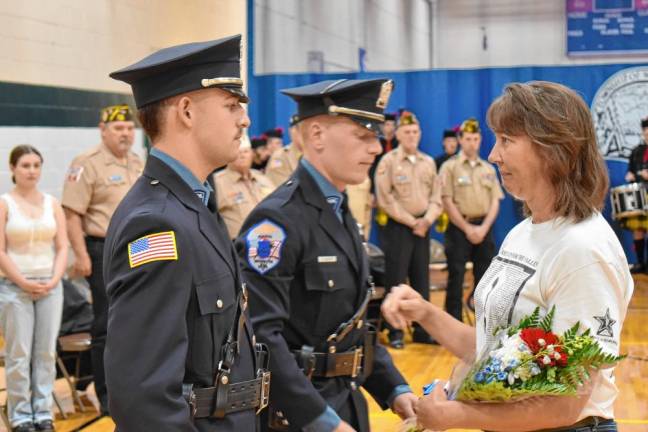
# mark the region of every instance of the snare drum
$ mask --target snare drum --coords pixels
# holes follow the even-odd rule
[[[611,188],[610,195],[612,210],[612,215],[614,219],[619,220],[636,216],[643,216],[647,214],[648,206],[646,195],[648,191],[644,183],[631,183],[617,187]]]

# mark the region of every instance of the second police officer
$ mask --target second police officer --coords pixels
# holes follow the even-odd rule
[[[242,283],[235,251],[223,224],[213,212],[213,192],[205,180],[213,171],[236,158],[244,129],[250,124],[242,103],[247,102],[240,76],[240,35],[213,41],[185,44],[164,49],[110,75],[131,85],[142,125],[152,142],[153,147],[143,174],[126,196],[112,218],[106,241],[104,271],[110,308],[105,361],[110,410],[119,432],[166,431],[255,431],[258,426],[257,414],[265,405],[269,389],[269,375],[264,368],[264,351],[256,345],[248,317],[246,288]]]
[[[273,379],[268,422],[261,422],[265,430],[316,431],[369,431],[368,407],[359,387],[363,386],[384,409],[390,407],[403,417],[413,416],[412,405],[416,400],[405,380],[394,366],[386,349],[376,343],[376,333],[366,325],[366,309],[372,290],[367,260],[355,221],[349,212],[344,191],[347,184],[358,184],[365,179],[374,159],[381,149],[377,133],[393,84],[385,79],[327,81],[282,91],[297,101],[304,155],[292,177],[255,208],[244,224],[236,244],[244,266],[244,276],[250,283],[250,308],[255,331],[259,340],[267,344],[271,352],[270,363]]]

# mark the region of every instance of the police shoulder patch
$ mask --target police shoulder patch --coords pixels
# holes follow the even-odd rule
[[[84,170],[84,166],[74,166],[74,165],[69,168],[66,178],[68,182],[77,182],[79,181]]]
[[[281,259],[282,249],[286,239],[286,234],[283,228],[267,218],[248,229],[246,236],[246,240],[247,260],[250,267],[260,274],[264,274],[278,265]]]

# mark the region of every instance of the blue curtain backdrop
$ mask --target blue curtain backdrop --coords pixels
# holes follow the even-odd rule
[[[467,70],[438,70],[403,72],[327,74],[284,74],[257,76],[250,73],[249,83],[251,134],[258,134],[265,130],[278,125],[287,129],[289,116],[295,112],[295,106],[292,100],[280,93],[281,89],[304,85],[322,80],[375,78],[386,77],[394,80],[395,86],[387,111],[394,111],[405,107],[415,112],[421,122],[422,132],[421,150],[433,156],[441,153],[441,136],[443,129],[459,124],[470,116],[476,117],[484,127],[484,136],[480,154],[486,159],[494,143],[494,137],[485,124],[485,115],[489,105],[501,92],[507,83],[535,80],[544,80],[562,83],[578,91],[589,105],[596,92],[606,79],[620,70],[646,64],[615,64],[608,65],[491,68]],[[519,220],[511,197],[507,195],[501,206],[500,214],[494,227],[495,238],[498,246],[507,233]],[[626,163],[609,161],[611,186],[622,184],[627,167]],[[629,260],[634,263],[635,257],[631,247],[631,238],[629,233],[621,231],[615,221],[611,222],[624,244]],[[608,199],[605,214],[610,220]],[[440,239],[439,234],[433,233],[433,237]]]
[[[254,135],[276,126],[280,126],[287,130],[289,116],[295,113],[295,104],[290,98],[281,94],[280,89],[300,86],[324,80],[376,78],[392,78],[396,85],[386,111],[395,111],[401,108],[407,108],[415,112],[421,122],[422,136],[420,149],[434,157],[442,152],[441,137],[443,129],[457,125],[469,117],[476,117],[483,126],[484,134],[480,153],[482,158],[487,158],[495,140],[485,123],[486,112],[490,104],[508,83],[538,80],[558,82],[578,91],[590,107],[597,89],[612,75],[623,69],[639,66],[646,66],[646,63],[575,66],[561,66],[489,68],[464,70],[437,70],[402,72],[366,72],[331,74],[290,74],[254,75],[254,0],[248,0],[248,90],[251,102],[248,107],[251,120],[250,134]],[[518,208],[508,193],[500,206],[500,213],[494,226],[493,231],[498,247],[510,229],[521,220]],[[623,231],[610,216],[609,196],[603,213],[621,240],[630,262],[634,262],[636,258],[632,249],[632,237],[628,231]],[[626,162],[607,161],[611,187],[623,184],[627,166]],[[442,236],[432,230],[432,237],[442,241]],[[376,243],[376,230],[372,229],[372,241]]]

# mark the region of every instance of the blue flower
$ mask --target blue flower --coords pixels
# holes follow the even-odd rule
[[[488,384],[492,383],[495,379],[495,377],[491,375],[489,375],[486,379],[486,384]]]
[[[489,374],[493,372],[492,368],[490,366],[486,366],[483,371],[484,373]]]
[[[500,381],[505,381],[507,379],[508,375],[506,372],[499,372],[497,375],[497,380]]]
[[[485,378],[485,374],[483,372],[479,372],[475,375],[474,379],[476,383],[480,383],[484,382]]]

